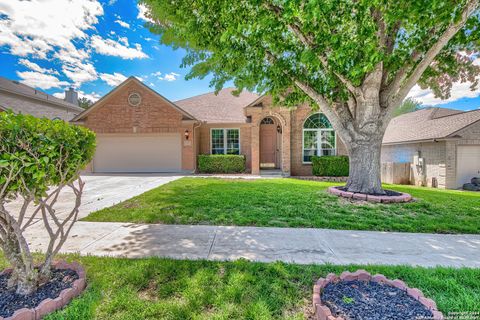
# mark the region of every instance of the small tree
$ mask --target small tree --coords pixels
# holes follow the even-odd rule
[[[93,103],[94,102],[85,97],[82,97],[78,99],[78,103],[80,107],[84,109],[88,109]]]
[[[66,240],[73,225],[77,219],[84,183],[79,176],[79,171],[87,165],[93,156],[95,148],[95,134],[86,128],[70,125],[60,120],[39,119],[32,116],[5,112],[0,114],[0,246],[13,269],[8,286],[16,286],[16,293],[25,295],[35,291],[38,285],[49,280],[53,258],[59,251]],[[34,221],[35,217],[40,217],[49,236],[49,240],[43,261],[39,268],[35,267],[24,232]],[[76,197],[73,207],[67,215],[61,219],[56,216],[54,206],[61,192],[65,187],[70,188]],[[10,212],[7,204],[13,200],[22,201],[20,212]]]
[[[422,107],[420,103],[414,99],[412,98],[408,98],[403,101],[403,102],[393,113],[393,117],[394,117],[407,113],[413,112],[421,109]]]
[[[184,47],[187,53],[183,61],[183,66],[193,66],[187,78],[213,76],[212,83],[218,91],[227,82],[232,80],[238,89],[247,89],[270,94],[285,106],[307,103],[325,114],[346,146],[350,161],[350,173],[346,188],[352,192],[383,194],[380,176],[380,166],[382,138],[395,110],[400,105],[414,85],[418,83],[421,88],[430,88],[439,97],[448,98],[454,81],[471,81],[475,88],[480,68],[474,61],[479,54],[480,24],[477,0],[291,0],[240,0],[236,1],[196,0],[140,0],[149,8],[150,30],[161,35],[161,43],[175,47]]]

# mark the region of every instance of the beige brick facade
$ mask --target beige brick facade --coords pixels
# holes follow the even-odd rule
[[[457,182],[457,157],[458,155],[457,150],[458,146],[465,145],[471,145],[480,146],[480,121],[461,130],[448,138],[436,141],[417,143],[409,143],[389,145],[382,146],[382,162],[410,162],[412,170],[411,183],[417,185],[425,185],[431,187],[434,180],[437,180],[437,184],[438,188],[454,189],[458,187]],[[414,160],[416,155],[424,159],[424,173],[422,176],[420,167],[416,165]]]
[[[177,132],[181,137],[182,141],[182,170],[191,171],[195,170],[196,154],[194,151],[194,143],[185,139],[185,131],[193,133],[194,122],[190,121],[184,120],[184,115],[178,110],[174,108],[168,100],[162,98],[157,94],[148,88],[135,82],[129,82],[119,90],[113,92],[97,105],[83,119],[82,124],[98,134],[134,134],[171,133]],[[137,107],[133,107],[128,104],[128,97],[132,92],[136,92],[140,94],[141,98],[141,104]]]
[[[303,126],[306,119],[314,112],[307,106],[300,106],[295,109],[272,107],[272,102],[270,98],[266,97],[262,99],[262,103],[244,108],[245,121],[240,123],[212,123],[194,120],[185,120],[185,114],[173,107],[171,102],[163,98],[147,87],[136,81],[126,81],[119,90],[115,90],[97,103],[91,110],[81,117],[81,124],[89,128],[98,134],[120,135],[125,134],[135,134],[178,133],[182,138],[182,170],[193,172],[196,168],[196,159],[198,154],[211,154],[211,129],[217,129],[236,128],[240,129],[240,153],[245,155],[247,171],[259,175],[260,167],[260,122],[266,117],[272,117],[281,128],[281,136],[278,148],[280,152],[280,168],[284,175],[296,175],[307,176],[312,174],[312,165],[303,163],[302,147],[303,141]],[[128,104],[128,96],[134,92],[139,93],[142,98],[141,105],[137,107],[133,107]],[[346,149],[341,140],[337,137],[336,144],[337,154],[346,155]],[[184,135],[186,130],[191,133],[191,140],[186,141]]]

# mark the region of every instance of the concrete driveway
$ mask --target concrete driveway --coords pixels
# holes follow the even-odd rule
[[[85,183],[79,215],[79,219],[87,216],[92,212],[108,207],[143,193],[149,190],[183,177],[179,175],[159,174],[122,174],[102,175],[96,174],[94,175],[87,175],[81,176]],[[69,188],[65,188],[60,195],[56,205],[57,215],[60,219],[66,215],[72,208],[75,197]],[[7,205],[11,212],[18,212],[22,202],[14,202]]]

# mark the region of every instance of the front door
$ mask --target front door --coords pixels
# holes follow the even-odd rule
[[[273,123],[261,124],[260,127],[260,163],[261,167],[268,168],[268,167],[275,168],[276,164],[277,136],[276,125],[272,122]]]

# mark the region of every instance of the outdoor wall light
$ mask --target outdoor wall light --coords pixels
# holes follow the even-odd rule
[[[278,125],[277,128],[277,132],[281,134],[282,133],[282,129],[280,125]]]
[[[184,135],[185,135],[185,139],[188,140],[189,140],[190,133],[189,130],[185,130]]]

